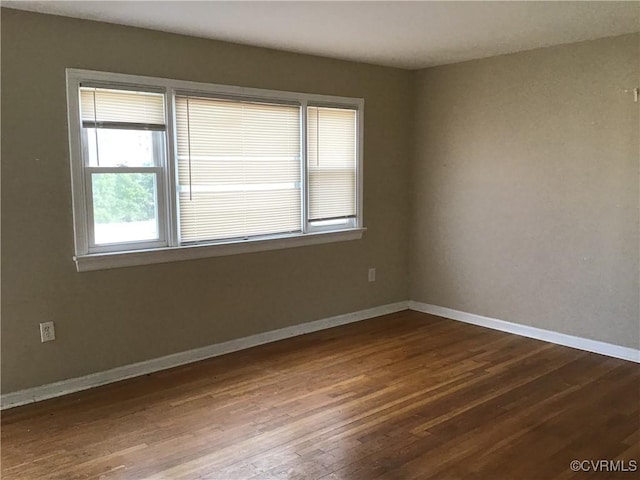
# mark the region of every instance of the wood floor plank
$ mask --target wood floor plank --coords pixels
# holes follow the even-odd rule
[[[2,412],[1,467],[2,479],[206,479],[215,480],[324,479],[541,479],[554,478],[579,479],[588,474],[569,469],[571,459],[640,461],[640,365],[414,312],[407,311],[277,342],[102,387]],[[618,473],[598,472],[598,478],[631,478]]]

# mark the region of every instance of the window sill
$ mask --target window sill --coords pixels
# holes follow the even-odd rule
[[[314,233],[298,234],[261,239],[250,239],[242,241],[224,242],[212,244],[174,247],[155,249],[82,255],[74,257],[78,272],[92,271],[135,266],[197,259],[282,249],[360,239],[367,228],[356,228],[346,230]]]

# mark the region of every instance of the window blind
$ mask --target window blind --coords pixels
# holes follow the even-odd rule
[[[350,109],[309,106],[307,110],[307,140],[308,146],[307,155],[309,183],[309,206],[308,217],[310,221],[318,221],[341,218],[353,218],[356,214],[356,170],[357,166],[356,145],[356,110]]]
[[[164,105],[164,94],[158,93],[124,90],[118,90],[88,87],[80,87],[81,118],[84,126],[99,126],[104,123],[111,124],[138,124],[149,127],[157,126],[163,128],[165,124]]]
[[[259,103],[222,99],[188,96],[176,96],[176,122],[180,227],[181,242],[193,242],[301,231],[300,148],[300,110],[298,106]]]

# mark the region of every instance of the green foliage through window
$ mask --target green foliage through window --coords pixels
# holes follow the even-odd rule
[[[154,175],[146,173],[106,173],[104,174],[94,174],[92,180],[93,184],[94,212],[95,222],[99,224],[144,221],[155,219],[155,194]]]

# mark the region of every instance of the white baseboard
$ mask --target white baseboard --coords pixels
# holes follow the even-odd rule
[[[248,348],[292,337],[409,309],[488,328],[608,356],[640,363],[640,350],[630,348],[519,324],[429,304],[412,301],[404,301],[318,320],[228,341],[108,370],[92,374],[6,394],[0,395],[0,409],[5,409],[56,397],[190,363]]]
[[[252,347],[304,334],[326,329],[408,309],[408,302],[404,301],[318,320],[228,341],[137,363],[120,367],[105,371],[6,394],[0,396],[1,409],[5,409],[60,396],[138,376],[182,365]]]
[[[510,322],[429,304],[412,301],[409,301],[409,309],[463,322],[548,342],[573,348],[640,363],[640,350],[589,339]]]

